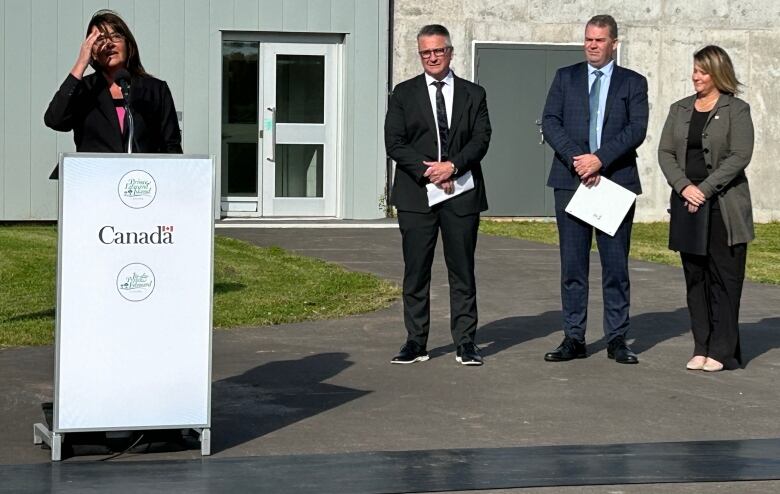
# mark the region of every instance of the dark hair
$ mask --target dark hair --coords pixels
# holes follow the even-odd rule
[[[599,27],[608,27],[609,29],[610,36],[613,40],[618,38],[618,27],[616,22],[614,18],[610,15],[603,14],[594,16],[587,22],[586,27],[589,25],[593,25]]]
[[[137,43],[128,26],[116,12],[106,9],[95,12],[90,21],[87,28],[87,38],[93,27],[97,27],[101,32],[106,33],[106,27],[110,27],[125,38],[125,42],[127,53],[126,67],[132,76],[148,76],[141,62]],[[94,60],[90,63],[96,71],[103,71],[102,67]]]
[[[734,95],[739,94],[739,87],[743,85],[736,77],[734,68],[731,59],[725,50],[718,46],[712,45],[708,45],[694,53],[694,63],[699,66],[702,71],[710,75],[713,83],[719,92]]]
[[[449,31],[443,25],[435,24],[429,24],[431,25],[426,25],[421,28],[417,35],[417,39],[427,36],[433,36],[437,35],[447,37],[447,46],[452,46],[450,35]]]

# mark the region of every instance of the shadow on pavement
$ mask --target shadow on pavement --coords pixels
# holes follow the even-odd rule
[[[690,321],[687,308],[681,308],[671,312],[645,313],[632,318],[632,330],[628,335],[635,340],[631,345],[632,349],[638,354],[647,351],[663,341],[680,336],[686,336],[690,341],[690,349],[693,350],[693,340],[689,329]],[[740,338],[744,369],[754,359],[776,348],[780,348],[780,317],[762,319],[755,323],[740,323]],[[594,353],[605,348],[606,344],[603,339],[589,346],[589,353]]]
[[[776,348],[780,348],[780,317],[764,318],[757,323],[740,324],[740,342],[742,350],[743,364],[745,368],[754,359]]]
[[[289,425],[366,395],[370,392],[324,383],[353,364],[346,353],[325,353],[308,356],[301,359],[272,362],[258,366],[239,375],[215,382],[212,388],[212,426],[213,434],[212,451],[216,453],[258,438]]]
[[[690,333],[689,329],[690,323],[687,308],[679,308],[672,311],[642,313],[631,317],[631,328],[628,334],[627,338],[633,351],[638,354],[646,352],[666,340]],[[593,352],[606,350],[607,342],[603,337],[593,345],[589,345]],[[693,348],[693,343],[691,339],[691,351]]]
[[[484,357],[495,355],[512,347],[535,339],[544,338],[556,333],[563,339],[563,332],[561,328],[561,311],[548,311],[538,315],[510,317],[493,321],[479,328],[477,332],[477,342]],[[633,340],[631,347],[638,354],[645,352],[665,340],[688,333],[688,314],[686,309],[678,309],[672,312],[644,313],[631,318],[631,330],[628,337],[629,341]],[[588,330],[588,354],[592,355],[606,350],[607,343],[603,335],[597,340],[593,341],[593,331],[601,332],[601,328]],[[453,345],[445,345],[429,351],[433,358],[455,351]]]
[[[486,357],[498,354],[514,346],[539,338],[545,338],[558,332],[563,339],[560,321],[561,316],[559,311],[549,311],[538,315],[510,317],[493,321],[479,328],[477,332],[477,342],[481,350],[482,355]],[[646,352],[664,341],[681,336],[690,336],[688,309],[679,308],[673,311],[646,313],[639,314],[631,317],[631,329],[628,335],[628,340],[633,350],[638,354]],[[780,317],[763,319],[755,323],[740,323],[740,331],[744,368],[752,360],[776,348],[780,348]],[[588,354],[593,355],[606,350],[607,342],[602,334],[600,339],[588,342]],[[450,344],[431,349],[429,353],[434,358],[454,352],[454,346]],[[690,344],[692,350],[693,344],[692,338]],[[591,339],[593,334],[589,333]]]
[[[563,334],[560,328],[560,311],[549,311],[539,315],[531,316],[522,316],[512,317],[496,320],[478,328],[476,337],[477,343],[484,357],[493,356],[514,346],[539,338],[543,338],[558,331]],[[429,351],[432,358],[455,352],[454,345],[450,344],[435,348]]]

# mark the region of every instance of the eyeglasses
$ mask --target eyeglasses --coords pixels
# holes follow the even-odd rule
[[[113,33],[108,33],[100,36],[95,40],[95,44],[99,46],[103,46],[105,44],[110,41],[113,45],[124,41],[125,37],[121,34],[117,32],[111,32]]]
[[[444,48],[439,48],[427,50],[419,51],[418,53],[422,59],[429,59],[433,54],[437,57],[442,57],[450,51],[452,47],[442,47]]]

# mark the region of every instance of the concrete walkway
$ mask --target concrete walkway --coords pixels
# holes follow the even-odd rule
[[[457,365],[448,328],[448,289],[441,251],[437,254],[432,290],[431,361],[409,366],[390,366],[389,360],[405,340],[400,302],[385,310],[346,319],[214,332],[213,366],[213,450],[216,457],[436,449],[629,443],[780,437],[778,378],[780,374],[780,287],[747,283],[742,300],[742,348],[748,365],[742,370],[712,374],[684,370],[692,349],[681,269],[642,262],[632,262],[632,347],[639,355],[640,365],[625,367],[607,359],[601,324],[600,268],[594,256],[588,338],[589,358],[567,363],[545,363],[542,355],[561,342],[558,247],[482,235],[477,254],[480,325],[477,337],[487,364],[479,369]],[[53,348],[0,349],[0,464],[48,463],[49,453],[31,445],[31,423],[41,420],[40,403],[52,399]],[[351,230],[238,229],[219,232],[263,246],[278,246],[401,282],[402,266],[399,231],[391,229]],[[534,489],[526,492],[700,492],[695,484],[647,486]],[[706,484],[710,492],[779,492],[780,482],[753,482],[737,484]],[[199,458],[199,450],[163,451],[123,456],[119,461]],[[68,461],[91,461],[95,456],[79,456]]]

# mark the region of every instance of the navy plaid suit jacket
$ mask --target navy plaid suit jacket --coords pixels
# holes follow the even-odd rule
[[[646,78],[634,71],[615,65],[611,78],[605,109],[601,138],[601,146],[595,153],[602,163],[601,175],[610,179],[636,193],[641,194],[641,186],[636,164],[636,150],[645,139],[649,114]],[[559,69],[549,90],[543,114],[542,125],[545,139],[555,152],[547,184],[552,188],[574,190],[579,186],[580,180],[573,167],[573,156],[590,153],[589,138],[589,93],[587,63],[583,62]]]

